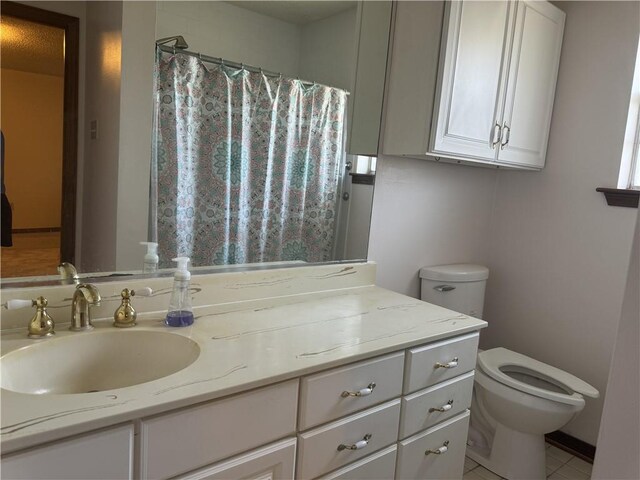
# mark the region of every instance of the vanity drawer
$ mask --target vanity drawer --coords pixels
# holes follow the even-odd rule
[[[396,479],[424,479],[429,480],[462,479],[469,418],[469,411],[465,412],[426,431],[400,442],[398,450],[398,458],[396,472]],[[443,449],[442,454],[426,453]]]
[[[141,423],[141,478],[166,478],[199,468],[217,461],[295,433],[298,381],[293,380],[174,412],[145,419]]]
[[[178,477],[174,480],[221,480],[247,478],[278,480],[287,480],[292,479],[294,475],[295,454],[296,438],[290,438],[216,464],[186,475]]]
[[[474,370],[476,362],[479,333],[474,333],[411,349],[407,353],[403,394],[407,394],[451,378],[466,372]]]
[[[393,445],[389,447],[373,454],[347,466],[320,478],[320,480],[360,480],[383,479],[390,479],[394,478],[397,452],[397,446]]]
[[[297,473],[296,478],[301,479],[313,478],[339,468],[345,465],[368,455],[395,442],[397,438],[400,409],[400,400],[396,399],[340,420],[298,435],[298,450]],[[340,445],[353,445],[363,440],[370,435],[368,442],[358,449],[338,449]]]
[[[429,428],[442,421],[452,417],[470,408],[472,395],[474,378],[474,372],[468,372],[464,374],[447,381],[439,383],[429,388],[402,398],[402,408],[400,426],[400,439],[405,438],[427,428]],[[436,410],[443,409],[444,411]]]
[[[300,387],[300,408],[299,429],[303,430],[338,418],[400,396],[402,391],[402,376],[404,364],[404,351],[394,354],[369,360],[323,372],[303,378]],[[367,388],[370,384],[375,384],[370,394],[365,390],[361,396],[343,396],[343,392],[350,392],[355,393]]]

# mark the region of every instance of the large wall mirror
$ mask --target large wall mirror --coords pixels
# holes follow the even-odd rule
[[[25,277],[57,279],[60,262],[73,262],[82,277],[141,272],[146,249],[140,242],[158,242],[159,269],[170,267],[173,256],[190,256],[194,271],[235,266],[297,264],[366,259],[391,19],[391,2],[328,1],[3,1],[1,13],[2,149],[2,285],[11,285]]]

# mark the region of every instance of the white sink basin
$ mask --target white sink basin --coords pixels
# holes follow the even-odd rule
[[[190,339],[173,333],[137,330],[82,333],[43,341],[11,352],[1,357],[1,388],[17,392],[31,394],[72,394],[98,392],[136,385],[158,379],[175,373],[190,365],[198,358],[200,351],[198,344]]]

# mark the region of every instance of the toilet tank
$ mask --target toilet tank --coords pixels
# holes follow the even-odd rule
[[[467,264],[453,264],[451,265],[444,265],[424,267],[420,270],[421,286],[421,300],[478,318],[482,318],[486,283],[490,272],[487,267],[481,265]]]

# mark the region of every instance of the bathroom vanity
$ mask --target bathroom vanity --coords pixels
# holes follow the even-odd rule
[[[18,362],[2,362],[2,478],[333,478],[461,478],[479,330],[486,325],[483,321],[376,287],[373,263],[329,265],[196,276],[192,284],[196,321],[192,327],[172,329],[162,324],[170,279],[160,278],[98,283],[104,301],[94,311],[94,331],[69,333],[65,324],[72,286],[7,290],[3,300],[47,293],[51,312],[57,322],[55,338],[35,341],[26,338],[27,310],[3,312],[3,325],[17,327],[2,332],[4,361],[12,355],[37,355],[48,350],[40,370],[30,372],[31,379],[20,380]],[[137,301],[138,326],[127,329],[113,329],[108,311],[117,307],[120,288],[151,286],[156,294]],[[122,373],[92,360],[91,350],[101,359],[101,342],[126,337],[127,348],[120,352],[114,346],[113,362]],[[146,367],[155,380],[107,389],[93,388],[90,371],[123,382],[139,382]],[[165,377],[168,367],[157,354],[189,365]],[[83,366],[74,379],[65,354]],[[36,394],[37,378],[41,377],[51,393]],[[163,341],[167,335],[184,337],[176,343]],[[49,375],[60,379],[59,390]],[[83,340],[96,346],[82,349]],[[80,393],[84,387],[100,391]],[[54,355],[60,354],[60,369]],[[119,364],[122,358],[131,368]]]

